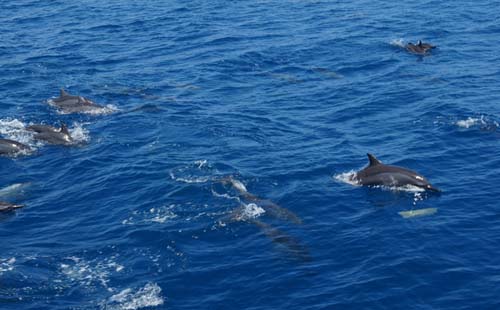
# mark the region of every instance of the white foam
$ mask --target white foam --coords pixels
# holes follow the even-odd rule
[[[108,287],[109,279],[110,275],[114,272],[120,272],[125,268],[114,261],[114,257],[106,258],[102,261],[92,260],[94,261],[89,261],[73,256],[72,257],[68,257],[66,262],[60,264],[61,273],[67,277],[71,281],[83,286],[92,287],[99,285],[111,291],[113,290]]]
[[[176,206],[172,204],[172,205],[168,206],[164,206],[157,208],[150,208],[149,210],[140,212],[138,211],[134,211],[132,216],[122,221],[122,224],[127,225],[131,225],[145,223],[164,223],[168,221],[177,217],[177,215],[171,210]]]
[[[208,164],[207,160],[198,160],[194,162],[196,166],[197,164],[198,168],[198,169],[202,169],[203,167],[207,166],[207,162]]]
[[[480,126],[481,128],[490,129],[495,129],[499,127],[499,123],[496,121],[492,120],[486,116],[482,115],[478,117],[468,117],[467,119],[463,120],[459,120],[454,123],[459,127],[468,129],[468,128],[476,126]]]
[[[243,210],[243,214],[245,218],[256,218],[260,216],[265,213],[265,210],[259,206],[254,203],[251,203],[244,206],[246,207]]]
[[[171,170],[169,174],[172,179],[179,182],[188,183],[205,183],[211,180],[213,175],[216,173],[216,169],[213,169],[207,160],[196,160],[191,164],[184,166],[178,167]]]
[[[79,144],[86,143],[90,141],[90,137],[89,132],[87,129],[83,128],[82,124],[76,122],[74,123],[73,124],[73,128],[69,128],[68,130],[73,140],[74,145],[75,144]]]
[[[350,171],[338,174],[333,176],[334,179],[340,182],[346,183],[351,185],[358,186],[360,185],[358,181],[355,179],[356,171],[352,170]]]
[[[16,262],[16,258],[14,257],[6,259],[0,259],[0,275],[7,271],[12,271],[14,268],[14,263]]]
[[[102,309],[125,310],[133,310],[140,309],[146,307],[152,307],[156,306],[163,305],[164,300],[161,294],[162,290],[156,283],[148,283],[143,287],[134,292],[131,288],[128,288],[123,290],[117,294],[111,296]]]
[[[0,119],[0,135],[5,138],[10,139],[22,143],[31,147],[33,149],[30,151],[22,151],[18,153],[25,155],[29,154],[36,149],[36,143],[33,137],[33,132],[28,131],[25,129],[26,125],[21,121],[17,119]]]
[[[464,128],[469,128],[483,121],[482,118],[475,118],[469,117],[465,120],[460,120],[455,123],[458,126]]]
[[[80,112],[66,112],[60,109],[59,108],[52,99],[50,99],[46,102],[50,105],[56,108],[57,113],[62,115],[79,113],[93,115],[106,115],[114,113],[120,111],[120,110],[117,106],[109,104],[104,106],[97,106],[92,108],[92,109]]]
[[[236,210],[232,217],[232,220],[239,221],[244,221],[252,219],[255,219],[259,217],[266,212],[265,211],[265,210],[259,206],[254,203],[249,203],[251,204],[242,204],[242,207]]]
[[[401,38],[397,39],[395,39],[391,40],[390,44],[394,46],[400,47],[404,48],[406,44],[405,45],[405,40]]]
[[[106,115],[114,113],[120,111],[120,110],[117,106],[109,104],[108,105],[101,107],[97,107],[91,110],[84,112],[85,114],[96,115]]]
[[[232,196],[227,193],[223,194],[217,193],[212,187],[212,189],[211,191],[214,196],[217,197],[229,199],[240,201],[240,198],[237,196]]]

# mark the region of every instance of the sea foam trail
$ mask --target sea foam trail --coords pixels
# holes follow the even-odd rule
[[[118,293],[110,297],[108,301],[103,305],[102,304],[101,309],[112,310],[134,310],[143,308],[148,307],[153,307],[163,305],[164,301],[161,288],[155,283],[147,283],[145,286],[135,291],[130,288],[125,289]]]

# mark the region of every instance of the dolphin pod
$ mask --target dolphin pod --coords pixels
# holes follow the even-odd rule
[[[429,183],[427,179],[418,173],[409,169],[397,166],[385,165],[373,155],[368,153],[369,165],[365,168],[359,171],[352,176],[351,179],[359,184],[368,186],[379,185],[399,187],[409,185],[415,186],[429,191],[440,192],[440,190]]]

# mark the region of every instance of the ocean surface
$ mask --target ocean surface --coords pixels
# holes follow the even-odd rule
[[[500,309],[500,127],[500,10],[496,1],[174,1],[63,1],[5,0],[0,3],[0,136],[29,144],[34,151],[13,157],[0,157],[0,200],[23,204],[22,209],[0,215],[0,309]],[[366,154],[371,152],[384,162],[417,170],[443,191],[434,195],[409,188],[360,187],[348,178],[369,163]],[[63,89],[107,107],[106,113],[64,114],[46,103]],[[75,146],[50,146],[34,139],[25,126],[41,123],[58,126],[61,121],[68,124]],[[427,56],[410,55],[403,46],[420,39],[438,46]],[[227,185],[231,177],[239,186]]]

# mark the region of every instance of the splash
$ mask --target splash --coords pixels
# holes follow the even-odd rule
[[[75,144],[80,144],[87,143],[90,141],[90,137],[89,132],[87,129],[83,128],[82,124],[76,122],[74,123],[73,124],[73,128],[69,128],[68,130],[73,140],[74,145]]]
[[[249,203],[251,204],[243,204],[241,209],[239,209],[238,213],[234,215],[234,219],[238,221],[243,221],[253,219],[255,219],[259,217],[266,212],[265,211],[262,207],[261,207],[254,203]]]
[[[68,278],[71,282],[81,286],[92,288],[99,285],[110,291],[114,290],[108,286],[110,275],[115,272],[121,272],[125,267],[119,264],[114,261],[114,257],[104,259],[103,261],[87,261],[79,257],[71,256],[72,257],[67,257],[65,263],[61,263],[60,266],[61,273]]]
[[[467,119],[463,120],[459,120],[455,122],[455,125],[462,128],[468,129],[472,127],[478,126],[482,129],[496,129],[499,127],[499,123],[493,120],[491,120],[487,117],[483,115],[482,115],[478,117],[468,117]]]
[[[355,178],[356,172],[357,171],[352,170],[350,171],[338,174],[333,176],[334,179],[340,182],[345,183],[356,186],[360,186],[359,182],[357,182]]]
[[[391,40],[390,44],[393,46],[404,48],[406,44],[405,45],[405,40],[401,38],[397,39],[395,39]]]
[[[148,283],[143,287],[134,292],[132,289],[128,288],[123,290],[117,294],[110,297],[106,304],[101,307],[101,309],[126,310],[134,310],[143,308],[148,307],[152,307],[156,306],[163,305],[164,300],[161,294],[162,290],[156,283]]]
[[[26,155],[30,153],[35,149],[35,145],[36,143],[33,138],[33,133],[25,129],[26,125],[21,121],[17,119],[0,119],[0,135],[5,138],[13,140],[24,144],[30,146],[33,150],[31,151],[23,151],[19,152],[23,155]]]
[[[214,174],[218,171],[210,165],[206,160],[196,160],[191,164],[184,166],[178,167],[171,170],[169,174],[172,179],[179,182],[188,183],[205,183],[211,180]]]

